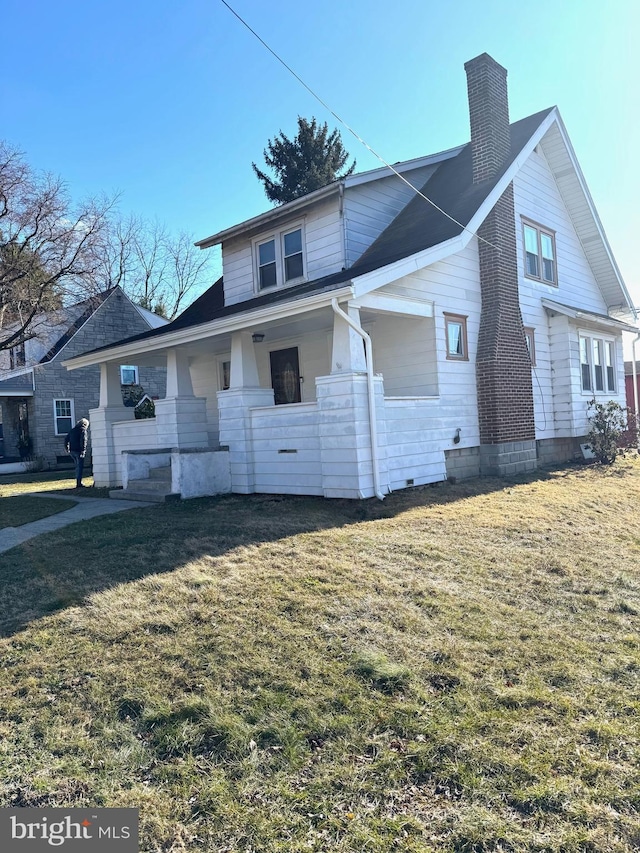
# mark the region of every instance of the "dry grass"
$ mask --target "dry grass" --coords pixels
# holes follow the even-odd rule
[[[261,853],[316,851],[532,851],[628,853],[640,846],[639,675],[640,670],[639,463],[622,462],[611,469],[574,468],[510,484],[489,480],[395,494],[381,504],[259,497],[200,500],[127,512],[61,531],[0,556],[1,676],[0,686],[0,803],[140,806],[144,851],[210,850]]]
[[[75,476],[73,470],[62,469],[57,471],[28,473],[17,475],[0,475],[0,498],[37,492],[37,493],[49,491],[64,492],[75,491]],[[86,485],[92,485],[92,479],[90,475],[84,479]]]
[[[76,505],[77,501],[34,497],[23,495],[3,498],[0,507],[0,529],[19,526],[59,513]]]

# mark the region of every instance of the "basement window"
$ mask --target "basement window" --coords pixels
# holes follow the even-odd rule
[[[523,221],[525,276],[552,285],[557,285],[556,255],[555,246],[555,233],[535,224]]]
[[[456,360],[468,360],[467,325],[467,320],[466,316],[450,314],[445,313],[445,327],[447,354],[447,359]]]

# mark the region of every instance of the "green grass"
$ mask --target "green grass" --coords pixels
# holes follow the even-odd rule
[[[640,633],[639,463],[622,462],[611,469],[571,468],[512,483],[490,480],[397,493],[381,503],[233,496],[156,506],[104,517],[39,538],[0,557],[0,804],[139,806],[143,851],[263,852],[518,851],[630,853],[640,845]]]
[[[0,508],[0,529],[7,527],[16,527],[59,513],[76,505],[77,501],[35,497],[26,495],[3,498]]]

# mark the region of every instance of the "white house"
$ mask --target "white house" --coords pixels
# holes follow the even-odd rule
[[[593,397],[625,403],[622,332],[631,328],[632,306],[557,108],[553,107],[509,125],[506,71],[485,53],[466,64],[471,122],[471,144],[397,165],[398,176],[384,168],[348,177],[198,242],[202,249],[222,244],[223,277],[170,325],[66,361],[69,370],[101,364],[101,404],[91,412],[96,484],[137,489],[130,481],[167,471],[167,488],[186,497],[223,491],[306,494],[359,499],[450,477],[515,473],[572,457],[587,429],[587,401]],[[118,369],[121,364],[167,366],[167,397],[156,403],[156,420],[132,421],[122,407]]]

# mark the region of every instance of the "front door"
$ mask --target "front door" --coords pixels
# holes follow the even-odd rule
[[[298,348],[293,347],[284,350],[272,351],[270,355],[272,385],[276,404],[301,403],[301,393]]]

